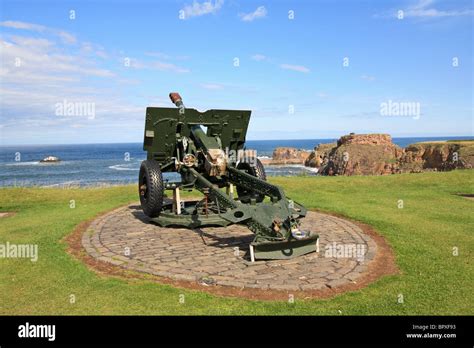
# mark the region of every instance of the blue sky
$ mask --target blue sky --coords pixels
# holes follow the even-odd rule
[[[89,143],[104,142],[142,142],[145,108],[149,106],[172,106],[167,97],[170,91],[180,92],[186,105],[202,111],[213,108],[248,109],[253,110],[248,139],[282,139],[333,138],[349,133],[388,133],[394,136],[458,136],[473,135],[473,6],[471,1],[412,0],[394,1],[234,1],[230,0],[138,1],[17,1],[2,0],[0,24],[1,36],[1,111],[0,132],[2,144]],[[381,114],[381,105],[390,101],[396,103],[418,103],[420,110],[418,117]],[[93,115],[58,115],[58,103],[86,104],[93,107]]]

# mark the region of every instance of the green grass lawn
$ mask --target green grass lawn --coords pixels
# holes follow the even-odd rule
[[[201,292],[175,288],[148,280],[111,278],[98,275],[66,252],[67,245],[61,240],[72,231],[77,224],[107,210],[138,200],[136,186],[80,189],[23,188],[0,188],[0,211],[17,211],[16,215],[0,219],[0,243],[39,244],[39,259],[35,263],[25,259],[0,259],[0,314],[104,314],[191,315],[212,314],[235,315],[243,314],[280,315],[391,315],[416,314],[425,315],[474,314],[474,213],[474,201],[455,195],[455,193],[474,193],[474,170],[447,172],[364,177],[313,177],[273,178],[271,182],[283,186],[288,196],[310,208],[339,213],[371,225],[384,236],[395,252],[400,274],[385,277],[360,290],[321,300],[296,299],[295,303],[258,301],[220,297]],[[75,200],[75,208],[70,208],[70,200]],[[453,255],[454,247],[458,248],[458,256]],[[179,300],[183,293],[185,301],[183,305]],[[399,295],[403,295],[403,303],[398,303]],[[75,296],[75,303],[70,303],[71,295]],[[399,200],[403,200],[403,208],[399,208]]]

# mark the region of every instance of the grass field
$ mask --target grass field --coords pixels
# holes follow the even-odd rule
[[[127,280],[97,275],[65,251],[67,246],[61,240],[72,231],[77,224],[102,212],[138,199],[135,186],[81,189],[19,188],[0,188],[0,211],[15,211],[17,215],[0,218],[0,243],[39,244],[39,261],[0,258],[0,314],[98,314],[194,315],[209,314],[237,315],[241,314],[282,315],[391,315],[414,314],[427,315],[474,314],[474,201],[454,194],[459,193],[474,194],[474,170],[447,172],[364,177],[313,177],[273,178],[271,182],[283,186],[289,196],[309,208],[335,212],[371,225],[384,236],[395,252],[400,274],[385,277],[360,290],[324,300],[304,300],[296,299],[295,303],[256,301],[219,297],[204,293],[176,288],[147,280]],[[179,302],[181,293],[185,296],[184,304]],[[75,207],[71,208],[71,200],[75,200]],[[71,303],[71,295],[75,296],[75,303]]]

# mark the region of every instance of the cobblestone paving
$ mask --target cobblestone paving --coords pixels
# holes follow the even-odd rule
[[[249,261],[248,245],[253,238],[253,234],[245,226],[233,225],[226,227],[209,227],[195,230],[180,228],[163,228],[149,222],[138,205],[129,205],[115,210],[94,220],[82,237],[82,243],[88,253],[94,258],[135,271],[143,272],[173,279],[241,288],[254,288],[278,290],[316,290],[328,287],[332,288],[355,282],[367,269],[369,263],[374,259],[377,247],[375,242],[356,225],[344,219],[311,211],[303,220],[301,228],[320,234],[319,253],[314,252],[291,260]]]

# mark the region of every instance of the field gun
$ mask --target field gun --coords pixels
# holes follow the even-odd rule
[[[231,224],[244,224],[256,235],[249,246],[249,259],[287,259],[315,251],[318,235],[299,229],[301,219],[305,217],[307,210],[300,204],[288,199],[280,187],[267,182],[264,167],[254,151],[245,149],[245,140],[251,112],[246,110],[220,110],[214,109],[203,112],[185,106],[179,93],[170,93],[170,99],[178,108],[154,107],[147,107],[144,138],[144,149],[147,153],[147,159],[142,162],[139,173],[139,192],[142,209],[151,220],[161,226],[177,226],[191,228],[197,228],[207,226],[227,226]],[[181,201],[181,192],[197,190],[204,196],[201,200]],[[163,172],[179,172],[182,181],[163,180]],[[173,190],[173,201],[165,202],[165,190]]]

